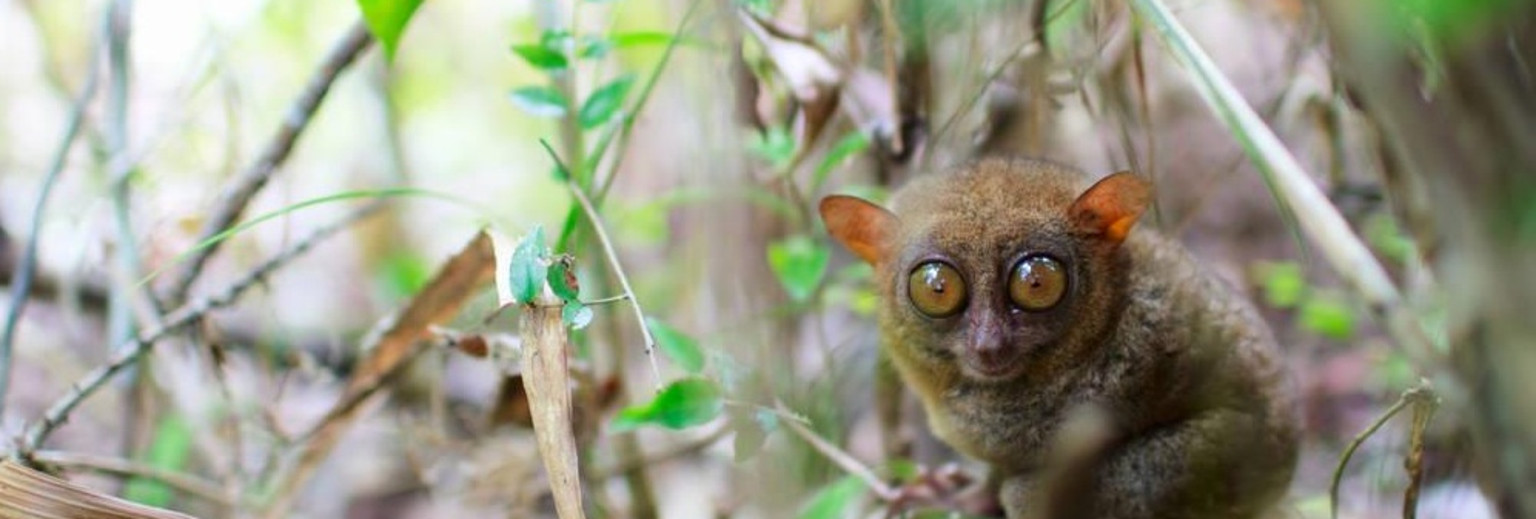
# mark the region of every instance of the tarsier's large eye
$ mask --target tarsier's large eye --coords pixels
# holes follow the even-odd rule
[[[1063,265],[1056,259],[1042,255],[1031,255],[1019,261],[1013,269],[1009,278],[1008,288],[1011,300],[1021,308],[1027,311],[1042,311],[1054,307],[1064,296],[1067,286],[1067,273]]]
[[[910,301],[917,310],[930,317],[938,318],[951,316],[963,309],[967,298],[967,287],[963,278],[953,266],[940,261],[929,261],[919,265],[912,271],[908,283],[908,293]]]

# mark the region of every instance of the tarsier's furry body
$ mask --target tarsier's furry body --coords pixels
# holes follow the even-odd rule
[[[925,407],[933,433],[962,453],[992,465],[1002,506],[1012,518],[1252,518],[1267,513],[1285,492],[1296,460],[1296,434],[1291,391],[1270,332],[1248,303],[1196,263],[1180,245],[1147,229],[1131,229],[1150,200],[1147,183],[1125,172],[1093,184],[1080,172],[1049,162],[991,158],[967,164],[950,173],[921,177],[893,194],[890,211],[852,197],[828,197],[821,210],[831,234],[872,265],[881,299],[879,318],[884,353]]]

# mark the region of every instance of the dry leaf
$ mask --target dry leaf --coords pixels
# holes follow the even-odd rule
[[[419,350],[420,341],[430,333],[433,325],[446,321],[456,315],[459,309],[495,271],[495,254],[492,239],[482,231],[462,250],[447,262],[428,283],[393,320],[372,346],[364,349],[370,352],[353,374],[341,399],[327,414],[314,431],[295,465],[295,473],[283,480],[265,516],[273,518],[285,516],[299,487],[308,479],[308,474],[324,459],[356,417],[356,411],[378,388],[384,379],[396,371]]]
[[[132,503],[49,475],[10,461],[0,462],[0,519],[191,519],[192,516]]]

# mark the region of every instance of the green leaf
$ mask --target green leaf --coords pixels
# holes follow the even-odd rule
[[[357,0],[363,18],[370,31],[382,44],[387,59],[392,60],[400,38],[403,31],[422,2],[422,0]]]
[[[432,267],[421,255],[410,250],[402,250],[387,255],[378,267],[377,280],[389,298],[395,299],[406,298],[420,290],[426,283],[432,274]]]
[[[579,123],[583,129],[590,129],[608,122],[617,113],[621,110],[627,94],[634,82],[634,77],[630,75],[624,75],[599,88],[583,103],[578,114]]]
[[[1415,246],[1413,241],[1405,236],[1398,228],[1394,219],[1389,213],[1380,212],[1367,219],[1362,232],[1366,240],[1379,254],[1400,264],[1405,263],[1414,253]]]
[[[587,59],[600,59],[607,56],[609,52],[614,46],[612,42],[608,39],[594,35],[584,35],[578,48],[577,54],[580,58]]]
[[[658,348],[673,362],[686,371],[692,374],[697,374],[704,368],[705,358],[696,340],[682,332],[653,317],[647,316],[645,322],[655,338]]]
[[[1327,337],[1339,340],[1346,340],[1353,336],[1354,332],[1355,316],[1351,308],[1345,303],[1341,297],[1321,293],[1307,299],[1301,306],[1299,317],[1300,323],[1303,328]]]
[[[572,269],[573,265],[569,255],[560,255],[560,259],[553,261],[551,266],[548,270],[548,281],[554,293],[567,303],[579,302],[579,285]]]
[[[542,226],[536,225],[531,232],[518,243],[511,257],[508,272],[508,286],[515,301],[521,304],[531,303],[538,294],[546,280],[548,271],[547,252]]]
[[[831,252],[829,247],[804,235],[797,235],[768,245],[768,259],[770,267],[792,300],[799,302],[806,302],[815,291],[825,275]]]
[[[782,127],[776,126],[767,129],[765,133],[752,135],[748,143],[748,150],[766,160],[776,169],[782,169],[786,167],[793,161],[797,147],[795,140],[788,130]]]
[[[190,427],[179,415],[172,414],[163,419],[156,425],[152,442],[145,456],[144,464],[164,471],[177,472],[182,471],[189,458],[193,439]],[[124,489],[124,497],[131,501],[150,506],[163,507],[169,505],[173,496],[172,490],[162,482],[141,478],[133,478],[128,481]]]
[[[621,49],[648,45],[666,45],[672,43],[673,37],[670,33],[654,31],[637,31],[633,32],[623,32],[612,35],[610,39],[613,47]]]
[[[515,89],[511,94],[511,99],[515,105],[529,114],[538,117],[556,118],[564,116],[569,106],[569,102],[562,93],[549,86],[532,86]]]
[[[672,383],[664,389],[650,402],[625,408],[618,413],[611,425],[613,432],[624,432],[646,425],[655,425],[677,430],[709,422],[720,414],[722,407],[719,388],[714,382],[701,378],[686,378]]]
[[[862,497],[865,492],[864,484],[856,477],[849,475],[839,479],[818,491],[806,505],[801,510],[798,516],[801,519],[839,519],[858,515],[849,511],[849,507]]]
[[[589,325],[593,317],[593,312],[589,307],[577,301],[570,301],[568,300],[562,309],[562,322],[571,328],[577,330],[582,329]]]
[[[532,66],[544,71],[555,71],[567,69],[569,65],[568,60],[564,54],[556,50],[537,44],[514,45],[511,50]]]
[[[1299,265],[1292,262],[1262,263],[1257,267],[1263,289],[1265,301],[1269,306],[1280,309],[1287,309],[1292,308],[1299,304],[1307,293],[1309,288]]]
[[[815,192],[820,188],[833,170],[853,156],[862,152],[870,146],[870,139],[861,131],[856,130],[839,140],[825,156],[815,171],[810,191]]]

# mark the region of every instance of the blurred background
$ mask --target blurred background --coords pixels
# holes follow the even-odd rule
[[[337,430],[339,442],[308,460],[306,431],[331,420],[373,363],[380,333],[482,228],[495,236],[500,282],[519,264],[505,257],[537,228],[554,254],[570,253],[586,313],[568,316],[576,428],[588,514],[595,517],[883,517],[885,504],[786,421],[831,444],[882,478],[901,483],[952,463],[974,476],[983,472],[929,438],[909,401],[910,459],[887,459],[874,412],[876,334],[868,269],[827,239],[813,208],[822,195],[849,192],[878,200],[907,180],[985,153],[1028,154],[1072,164],[1096,176],[1128,169],[1154,179],[1158,203],[1142,225],[1178,237],[1209,268],[1255,301],[1283,345],[1301,396],[1305,448],[1285,508],[1288,517],[1328,517],[1330,483],[1345,446],[1432,371],[1415,362],[1296,225],[1242,145],[1250,139],[1215,116],[1160,34],[1127,3],[1080,0],[564,0],[560,1],[0,0],[0,310],[14,315],[0,428],[12,448],[98,492],[205,517],[288,515],[299,517],[553,517],[554,511],[517,373],[518,314],[488,281],[452,295],[463,306],[420,333],[408,359]],[[1423,100],[1458,89],[1457,46],[1483,35],[1522,58],[1529,39],[1492,22],[1507,12],[1530,14],[1527,2],[1468,2],[1470,14],[1422,9],[1401,16],[1425,28],[1401,47],[1414,73],[1357,68],[1367,38],[1392,42],[1393,18],[1357,26],[1348,10],[1298,0],[1170,0],[1173,13],[1344,216],[1429,329],[1459,318],[1428,280],[1449,229],[1433,211],[1434,183],[1400,183],[1418,124],[1378,117],[1401,101],[1348,75],[1381,73]],[[1410,410],[1384,423],[1340,472],[1340,518],[1402,517],[1409,452],[1422,454],[1418,517],[1495,517],[1472,473],[1475,410],[1443,406],[1412,441]],[[176,309],[235,294],[154,341],[154,350],[97,389],[39,446],[25,436],[78,379],[134,349],[131,338],[155,331]],[[671,424],[653,388],[693,379],[709,384],[708,410]],[[572,192],[591,198],[607,233],[599,235]],[[1507,78],[1530,94],[1530,69],[1522,62]],[[311,242],[314,246],[265,272],[262,263]],[[1528,124],[1530,98],[1514,98],[1511,111]],[[643,345],[653,336],[661,351],[654,372]],[[242,184],[253,197],[230,202]]]

